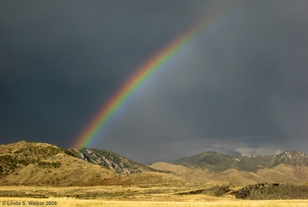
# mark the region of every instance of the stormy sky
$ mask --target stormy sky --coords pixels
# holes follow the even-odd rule
[[[148,163],[159,161],[173,161],[184,156],[191,156],[209,150],[232,154],[262,154],[267,155],[276,154],[286,150],[299,150],[307,153],[307,10],[307,1],[248,1],[237,3],[233,9],[216,21],[189,43],[163,67],[160,74],[147,81],[125,106],[116,115],[105,132],[90,147],[110,150],[139,162]],[[1,144],[24,140],[46,142],[65,148],[71,148],[79,135],[98,111],[139,67],[176,38],[195,27],[199,23],[214,16],[224,8],[233,3],[230,1],[7,1],[1,3],[1,30],[0,129]]]

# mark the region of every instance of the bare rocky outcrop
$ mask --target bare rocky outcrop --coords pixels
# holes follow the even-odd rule
[[[113,152],[107,150],[88,148],[83,148],[79,149],[73,148],[75,149],[70,149],[69,151],[77,156],[82,159],[91,163],[99,165],[120,174],[132,174],[144,172],[161,172],[170,174],[174,174],[173,172],[167,171],[157,170],[137,162],[131,160]]]

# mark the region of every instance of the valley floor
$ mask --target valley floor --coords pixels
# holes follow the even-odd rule
[[[226,194],[220,197],[203,194],[194,194],[191,192],[197,192],[202,188],[194,186],[174,187],[148,187],[118,186],[104,186],[82,187],[46,187],[24,186],[1,186],[0,191],[0,206],[47,206],[85,206],[89,207],[93,206],[124,207],[132,206],[133,207],[149,207],[160,206],[177,207],[175,206],[186,207],[194,207],[205,206],[218,207],[222,206],[226,207],[237,206],[243,207],[250,206],[262,207],[291,206],[301,207],[308,206],[308,199],[276,200],[248,200],[236,199],[234,194]],[[234,190],[244,187],[242,186],[236,186]]]
[[[203,206],[216,207],[235,207],[233,206],[245,207],[304,207],[308,206],[308,200],[263,200],[259,201],[251,200],[243,200],[225,199],[211,200],[205,201],[203,198],[201,202],[196,196],[188,196],[185,200],[179,201],[162,201],[147,201],[139,200],[141,201],[117,200],[103,200],[97,199],[83,200],[72,198],[52,198],[44,199],[32,198],[0,197],[0,206],[21,206],[19,205],[44,206],[48,205],[51,206],[61,206],[80,207],[84,206],[89,207],[99,207],[103,206],[114,207],[157,207],[155,206],[164,207],[199,207]]]

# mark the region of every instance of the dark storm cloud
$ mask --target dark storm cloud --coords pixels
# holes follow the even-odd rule
[[[226,153],[259,154],[277,153],[284,150],[308,150],[305,145],[307,120],[306,108],[307,83],[306,46],[307,42],[306,13],[306,3],[299,2],[248,2],[239,4],[236,8],[211,26],[190,45],[186,47],[184,53],[163,69],[163,73],[143,87],[118,114],[100,140],[96,140],[95,147],[111,150],[135,160],[146,163],[161,160],[171,161],[180,157],[191,155],[208,150],[214,150]],[[132,73],[143,63],[172,40],[201,21],[214,15],[217,11],[226,6],[226,2],[205,1],[197,2],[141,2],[137,1],[125,2],[13,2],[5,1],[2,5],[1,32],[1,142],[6,143],[19,140],[40,141],[53,143],[67,148],[99,109]]]
[[[27,130],[40,134],[36,140],[46,137],[62,140],[65,136],[67,141],[78,133],[78,127],[83,127],[100,105],[109,98],[133,70],[158,47],[162,45],[160,41],[174,36],[166,29],[167,25],[170,30],[179,30],[179,23],[174,24],[177,20],[171,17],[181,11],[177,8],[174,12],[166,13],[170,8],[170,4],[159,5],[156,11],[152,10],[151,6],[133,2],[124,4],[119,2],[113,3],[73,2],[3,2],[2,7],[2,40],[3,62],[1,71],[2,97],[3,120],[2,131],[7,137],[19,137],[16,139],[36,139]],[[62,134],[66,127],[69,132]],[[50,128],[48,134],[44,128]],[[181,24],[188,20],[184,18]],[[40,126],[44,123],[45,127]]]

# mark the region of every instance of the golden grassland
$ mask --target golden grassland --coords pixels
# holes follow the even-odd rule
[[[46,206],[46,204],[52,206],[59,206],[82,207],[82,206],[93,207],[105,206],[112,207],[152,207],[156,206],[163,207],[167,206],[170,207],[198,207],[202,206],[219,207],[232,207],[236,206],[243,207],[288,207],[292,206],[299,207],[304,207],[308,206],[308,200],[260,200],[262,201],[245,200],[221,199],[205,201],[199,201],[193,196],[188,196],[191,198],[186,198],[186,200],[180,201],[134,201],[124,200],[120,201],[114,200],[102,200],[98,199],[88,200],[82,200],[71,198],[50,198],[46,199],[28,198],[0,198],[0,206],[4,206],[8,205],[13,206],[19,205],[15,202],[20,202],[20,206],[24,201],[25,205],[29,205],[28,201],[29,202],[41,202],[42,205],[30,205],[33,206]],[[12,204],[14,201],[16,205]]]
[[[21,197],[0,197],[0,206],[22,206],[23,203],[28,206],[63,206],[82,207],[80,206],[93,207],[105,206],[112,207],[151,207],[158,206],[162,207],[166,206],[171,207],[197,207],[201,206],[220,207],[229,207],[233,206],[248,207],[276,207],[280,206],[287,207],[291,206],[300,207],[304,207],[308,206],[308,200],[246,200],[236,199],[234,195],[229,195],[218,197],[203,194],[189,195],[180,195],[175,192],[183,192],[198,188],[193,186],[187,187],[160,187],[142,188],[130,186],[129,187],[117,186],[113,186],[73,187],[46,187],[24,186],[0,186],[1,191],[16,192],[24,192],[33,194],[37,192],[44,193],[52,192],[57,194],[57,197],[48,195],[47,198]],[[105,193],[106,196],[93,198],[89,197],[80,198],[76,198],[76,195],[91,193]],[[40,205],[35,205],[35,203],[29,204],[29,202],[40,202]],[[67,195],[71,195],[68,198]]]

